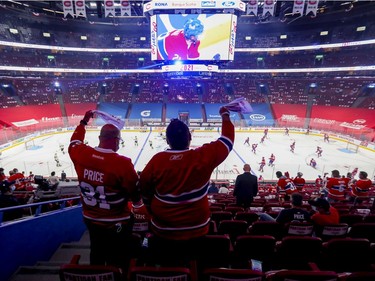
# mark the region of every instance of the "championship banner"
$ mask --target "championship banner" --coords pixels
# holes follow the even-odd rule
[[[263,14],[261,15],[265,16],[269,12],[272,17],[274,14],[275,1],[273,0],[265,0],[264,3],[263,10]]]
[[[66,18],[69,14],[73,17],[74,17],[73,0],[64,0],[62,1],[63,7],[64,18]]]
[[[76,0],[75,3],[76,16],[77,18],[80,14],[81,15],[86,18],[87,17],[86,14],[85,1],[83,0]]]
[[[105,0],[104,3],[105,17],[109,16],[110,15],[115,16],[115,13],[114,0]]]
[[[120,2],[121,8],[121,16],[131,16],[131,7],[129,1],[125,0]]]
[[[254,14],[256,16],[257,16],[258,10],[258,0],[250,0],[247,5],[247,13],[245,14],[250,15],[251,13]]]
[[[294,0],[293,13],[292,11],[293,16],[295,14],[301,14],[302,16],[304,9],[304,0]]]
[[[315,17],[317,13],[317,11],[319,1],[317,0],[307,0],[307,6],[305,15],[308,15],[311,11]]]

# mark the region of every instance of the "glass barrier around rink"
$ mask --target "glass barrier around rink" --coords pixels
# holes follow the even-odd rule
[[[63,170],[68,177],[75,178],[76,174],[74,167],[67,153],[70,136],[80,119],[74,118],[70,120],[62,120],[58,122],[45,124],[41,123],[16,129],[12,128],[3,128],[0,132],[0,167],[4,168],[6,173],[17,166],[20,171],[47,176],[54,170],[59,176]],[[275,133],[284,134],[286,127],[292,133],[300,136],[309,134],[317,136],[323,140],[323,133],[328,133],[331,139],[340,139],[344,149],[356,153],[360,149],[375,153],[375,145],[372,141],[375,135],[374,130],[368,129],[358,129],[339,126],[331,126],[323,128],[313,128],[307,129],[295,126],[292,122],[284,122],[278,119],[277,126],[270,127],[254,126],[250,127],[243,121],[235,121],[237,143],[241,141],[239,136],[249,133],[259,137],[267,127],[271,135]],[[257,171],[259,159],[254,160],[253,169],[259,177],[260,173],[266,180],[275,180],[275,173],[278,169],[283,172],[288,171],[292,177],[300,171],[305,172],[307,163],[295,163],[288,161],[281,162],[279,157],[274,167],[266,167],[267,172],[263,173]],[[145,133],[146,137],[151,130],[160,132],[165,130],[166,123],[156,121],[138,120],[126,120],[125,126],[122,130],[123,134],[128,131]],[[230,164],[236,161],[225,161],[212,173],[212,179],[235,179],[238,174],[242,173],[241,161],[235,160],[240,163]],[[49,157],[29,158],[22,155],[25,150],[35,150],[35,152],[40,153],[37,149],[44,145],[40,142],[58,135],[56,144],[47,151]],[[220,132],[220,122],[215,123],[191,123],[190,127],[198,132]],[[323,161],[319,161],[317,170],[312,172],[308,179],[315,179],[317,175],[323,175],[332,171],[337,166]],[[367,171],[369,178],[373,179],[375,174],[373,162],[363,161],[361,168]],[[341,167],[340,171],[343,175],[353,170],[356,163],[350,163]],[[97,146],[97,137],[100,126],[88,126],[87,129],[97,131],[90,145]],[[127,155],[131,151],[129,143],[133,141],[129,137],[124,148],[120,148],[120,153]],[[132,157],[134,161],[139,158],[136,170],[142,170],[144,165],[138,151],[138,154]],[[65,145],[65,156],[60,151],[60,143]],[[53,157],[57,152],[59,163]],[[9,157],[10,150],[15,157]],[[297,141],[297,151],[299,145],[302,141]],[[261,155],[266,157],[266,162],[269,155]],[[94,119],[91,124],[96,124]],[[308,120],[302,124],[308,124]],[[249,161],[243,157],[244,161]]]

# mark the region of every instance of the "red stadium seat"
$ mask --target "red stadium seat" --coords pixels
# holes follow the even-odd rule
[[[348,272],[365,271],[369,271],[373,270],[372,264],[374,260],[370,242],[368,239],[360,238],[335,238],[323,243],[322,252],[322,256],[321,260],[317,263],[319,268],[326,270],[332,270],[336,272]]]
[[[281,270],[277,271],[266,273],[266,280],[269,281],[305,281],[338,281],[339,276],[336,272],[332,271],[319,271],[299,270]]]
[[[262,262],[262,266],[264,271],[272,269],[272,265],[274,260],[275,254],[275,250],[276,240],[273,236],[267,235],[242,235],[238,236],[233,245],[233,266],[237,268],[246,268],[250,260],[253,259]]]
[[[242,220],[221,220],[218,227],[218,234],[228,234],[232,242],[233,241],[237,238],[237,236],[246,234],[247,232],[248,225],[246,221]]]
[[[191,262],[189,266],[185,267],[166,267],[162,266],[138,265],[136,259],[131,259],[128,274],[128,281],[151,280],[160,280],[171,281],[175,280],[188,281],[197,281],[197,275],[196,266],[194,261]]]
[[[75,255],[69,264],[65,264],[60,267],[59,273],[60,281],[83,280],[106,280],[121,281],[125,279],[122,272],[119,268],[113,266],[95,265],[82,265],[78,264],[81,255]]]
[[[322,243],[321,239],[317,237],[301,236],[287,236],[282,239],[281,242],[276,245],[276,255],[275,266],[280,269],[282,268],[291,269],[307,270],[310,269],[310,263],[314,263],[318,262],[321,256]]]
[[[242,269],[222,268],[210,268],[204,270],[200,279],[202,281],[211,281],[215,280],[226,281],[263,281],[265,276],[262,272],[249,269]]]

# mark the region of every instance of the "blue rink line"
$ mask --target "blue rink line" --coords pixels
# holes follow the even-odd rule
[[[245,161],[233,147],[232,151],[238,156],[238,159],[239,157],[241,161],[245,164],[246,162]]]
[[[141,149],[135,160],[133,165],[135,166],[137,163],[143,151],[145,146],[147,143],[150,136],[152,132],[152,128],[151,126],[150,131],[146,139],[143,144]]]

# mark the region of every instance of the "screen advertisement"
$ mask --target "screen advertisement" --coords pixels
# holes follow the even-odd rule
[[[172,60],[195,61],[226,61],[233,60],[234,54],[237,19],[237,15],[227,14],[160,14],[151,16],[151,59],[155,61],[168,61]]]

